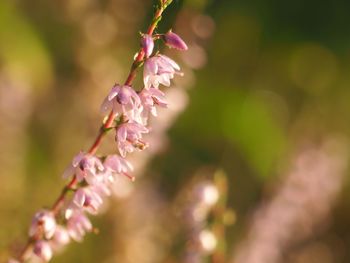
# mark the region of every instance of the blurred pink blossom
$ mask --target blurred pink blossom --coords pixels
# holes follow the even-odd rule
[[[289,171],[274,196],[270,201],[262,203],[254,215],[249,231],[248,236],[241,242],[236,251],[232,262],[259,263],[267,263],[284,262],[283,257],[288,251],[289,247],[296,244],[309,237],[319,230],[320,225],[329,219],[332,207],[341,189],[344,178],[344,172],[347,165],[348,154],[341,142],[333,139],[327,141],[319,147],[314,147],[301,151],[296,157]]]
[[[43,235],[46,239],[49,239],[54,235],[56,227],[56,221],[52,212],[47,210],[44,210],[40,211],[35,214],[30,227],[29,231],[29,235],[30,237],[41,236]]]
[[[91,232],[93,229],[92,225],[90,221],[87,217],[81,210],[75,209],[67,209],[66,212],[67,226],[67,230],[69,234],[70,237],[74,240],[78,242],[81,242],[86,232]]]
[[[52,249],[49,243],[49,242],[41,240],[35,242],[33,250],[33,253],[45,262],[47,262],[51,259],[53,254]]]

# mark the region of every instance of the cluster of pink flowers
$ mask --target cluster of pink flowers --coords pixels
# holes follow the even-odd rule
[[[54,251],[58,250],[71,241],[82,241],[85,234],[93,230],[93,226],[86,214],[97,214],[105,197],[111,194],[111,186],[120,174],[134,180],[130,174],[133,170],[132,165],[124,158],[130,153],[147,149],[148,143],[143,140],[143,135],[149,133],[148,120],[150,116],[157,116],[157,106],[164,107],[168,105],[164,93],[159,89],[160,85],[170,86],[170,82],[176,74],[181,74],[179,65],[167,56],[154,52],[154,41],[160,39],[164,40],[167,46],[181,50],[187,50],[185,42],[176,34],[170,31],[162,35],[143,35],[141,41],[142,48],[140,52],[145,53],[143,62],[144,68],[143,74],[144,86],[140,91],[136,91],[131,85],[114,85],[102,104],[101,108],[103,112],[112,112],[114,119],[115,138],[117,153],[101,158],[88,152],[81,152],[74,157],[71,164],[64,173],[63,177],[77,180],[73,189],[68,189],[73,192],[72,198],[66,202],[62,211],[43,210],[35,214],[29,231],[29,235],[33,243],[30,257],[35,257],[46,262],[50,260]]]

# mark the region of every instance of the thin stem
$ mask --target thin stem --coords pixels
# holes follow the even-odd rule
[[[90,154],[95,154],[102,142],[103,138],[106,133],[106,129],[111,128],[113,123],[115,115],[112,109],[105,122],[101,127],[93,143],[87,152]],[[51,209],[55,216],[57,216],[62,208],[64,204],[65,199],[68,192],[76,186],[77,182],[76,175],[71,180],[63,189],[61,193],[52,206]],[[136,76],[138,66],[141,61],[143,61],[145,54],[141,47],[131,67],[130,71],[124,85],[131,85]],[[152,35],[158,24],[161,19],[161,16],[166,7],[160,6],[156,11],[153,18],[152,22],[147,30],[147,34]],[[25,257],[31,248],[33,244],[38,238],[29,238],[25,246],[18,257],[19,262],[25,262]]]
[[[109,114],[107,119],[106,121],[101,127],[98,134],[88,152],[90,154],[95,154],[102,141],[103,136],[106,134],[106,129],[110,128],[112,126],[114,119],[114,114],[113,109]]]
[[[55,216],[57,216],[60,210],[60,209],[64,202],[65,197],[68,191],[73,189],[77,182],[76,176],[73,176],[72,180],[64,187],[60,195],[57,199],[53,205],[51,209]]]

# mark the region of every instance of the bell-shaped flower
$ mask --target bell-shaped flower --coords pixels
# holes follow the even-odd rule
[[[118,174],[123,175],[127,177],[132,180],[135,178],[128,173],[134,170],[131,164],[125,159],[117,155],[111,155],[107,157],[104,163],[104,164],[106,171],[110,172],[113,177],[113,174]]]
[[[135,122],[127,122],[129,123],[124,123],[120,125],[117,129],[116,136],[116,140],[118,147],[121,156],[125,157],[127,152],[131,153],[136,149],[142,150],[145,149],[148,145],[146,142],[142,141],[142,134],[148,133],[149,131],[146,127],[139,123]]]
[[[63,246],[67,245],[70,241],[70,237],[68,232],[66,228],[62,226],[57,226],[53,237],[51,240],[51,244],[54,250],[58,250],[62,248]]]
[[[104,167],[102,163],[99,158],[98,158],[93,155],[84,153],[85,152],[80,152],[79,154],[75,156],[73,160],[71,165],[67,168],[63,175],[64,178],[67,178],[75,174],[76,177],[79,182],[86,180],[89,184],[93,184],[97,181],[96,180],[99,175],[104,169]]]
[[[156,55],[146,60],[144,64],[144,70],[143,74],[144,84],[145,88],[149,89],[151,87],[158,88],[160,83],[161,84],[166,86],[170,86],[170,81],[174,76],[176,74],[183,74],[179,72],[180,68],[178,64],[174,61],[168,57],[164,55]]]
[[[67,228],[70,237],[74,240],[78,242],[81,242],[86,233],[87,232],[91,232],[93,229],[92,225],[90,221],[87,217],[82,210],[70,208],[66,210]]]
[[[101,106],[101,112],[105,112],[113,110],[115,115],[119,115],[123,114],[132,120],[136,120],[139,112],[140,100],[139,96],[133,88],[127,85],[115,85],[111,90],[107,97],[105,99]]]
[[[89,186],[91,187],[86,187],[80,188],[76,191],[73,198],[73,202],[77,207],[87,211],[88,212],[92,214],[97,214],[98,208],[102,205],[103,201],[102,197],[95,190],[93,186]]]
[[[56,221],[54,215],[51,211],[45,210],[43,210],[36,213],[33,218],[32,221],[31,225],[29,229],[29,236],[31,237],[35,237],[37,238],[43,236],[47,239],[49,239],[54,235],[56,227]]]
[[[145,125],[146,123],[150,113],[154,116],[157,116],[157,111],[156,107],[158,104],[158,106],[166,108],[168,104],[165,98],[165,94],[160,90],[152,87],[148,89],[143,89],[139,94],[141,101],[142,106],[143,108],[141,116],[142,117],[142,121]]]

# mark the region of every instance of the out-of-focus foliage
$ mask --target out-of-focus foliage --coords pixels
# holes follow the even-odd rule
[[[131,232],[130,227],[137,223],[135,210],[144,212],[147,230],[139,229],[144,235],[158,231],[155,239],[163,245],[159,255],[172,259],[180,254],[170,240],[177,227],[163,222],[178,223],[171,215],[171,203],[189,182],[192,175],[202,166],[220,167],[227,172],[229,187],[228,205],[237,213],[237,223],[226,232],[228,251],[232,252],[238,241],[245,236],[251,214],[262,201],[269,196],[290,163],[294,152],[306,142],[318,143],[326,137],[340,136],[346,139],[350,136],[350,51],[350,17],[348,13],[350,1],[288,1],[174,0],[159,29],[167,28],[175,22],[174,31],[183,32],[185,40],[192,44],[187,54],[176,57],[184,69],[185,77],[177,83],[188,87],[189,97],[188,107],[169,131],[169,140],[163,152],[154,158],[135,187],[135,200],[148,201],[149,209],[143,210],[130,200],[112,201],[108,211],[94,220],[101,234],[88,236],[83,244],[72,244],[63,254],[56,257],[52,262],[118,262],[115,255],[127,254],[129,244],[144,242],[117,234]],[[40,207],[51,204],[63,184],[60,175],[73,155],[86,148],[96,132],[102,117],[98,112],[101,101],[114,82],[123,82],[134,54],[138,47],[138,30],[144,29],[152,10],[153,1],[135,0],[73,0],[55,1],[33,0],[1,0],[0,5],[0,148],[0,176],[1,182],[0,209],[0,241],[1,251],[16,247],[25,238],[31,215]],[[350,262],[350,226],[350,193],[349,180],[345,180],[344,186],[327,227],[298,247],[286,251],[286,262]],[[7,252],[0,252],[0,262],[7,257]],[[163,223],[170,234],[164,234]],[[175,251],[173,256],[166,256],[169,251]]]
[[[52,78],[52,68],[50,56],[36,28],[32,26],[28,18],[24,17],[12,4],[5,1],[0,2],[0,55],[3,67],[2,70],[6,72],[11,78],[19,80],[29,86],[29,85],[36,89],[42,89],[50,85]]]

